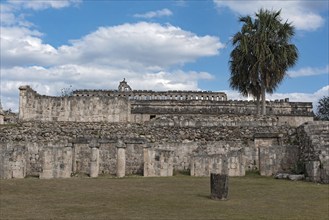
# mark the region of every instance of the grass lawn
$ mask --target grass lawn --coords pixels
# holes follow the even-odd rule
[[[324,185],[305,182],[295,182],[284,180],[276,180],[268,177],[252,176],[229,178],[229,201],[216,201],[209,199],[210,191],[210,178],[183,176],[147,178],[143,177],[127,177],[122,179],[105,176],[97,178],[78,178],[42,180],[35,178],[0,180],[0,219],[129,219],[242,219],[313,219],[317,220],[329,218],[329,185]]]

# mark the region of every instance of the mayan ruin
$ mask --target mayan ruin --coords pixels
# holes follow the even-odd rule
[[[20,178],[35,176],[43,179],[56,178],[69,178],[79,173],[83,173],[93,177],[106,174],[122,177],[133,174],[147,176],[171,176],[176,172],[187,172],[192,176],[206,176],[227,169],[229,176],[243,176],[249,171],[256,171],[265,176],[273,176],[281,173],[294,174],[303,172],[307,181],[329,183],[329,150],[328,122],[313,121],[312,103],[304,102],[291,102],[287,99],[267,102],[267,116],[254,115],[256,105],[254,101],[231,101],[225,93],[205,91],[159,91],[133,90],[124,79],[119,85],[117,90],[76,90],[71,96],[55,97],[40,95],[29,86],[20,86],[19,91],[19,107],[18,122],[12,126],[0,127],[0,151],[1,155],[0,174],[1,179]],[[0,123],[10,123],[2,111]]]

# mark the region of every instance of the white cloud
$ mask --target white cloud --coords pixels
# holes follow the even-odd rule
[[[143,14],[135,14],[134,17],[139,18],[146,18],[148,19],[158,17],[170,16],[173,15],[172,11],[166,8],[164,9],[155,11],[151,11]]]
[[[18,86],[28,84],[39,93],[47,95],[60,95],[61,89],[66,88],[72,85],[74,89],[116,89],[119,81],[126,77],[132,88],[137,89],[167,90],[174,89],[184,89],[197,90],[199,79],[208,80],[214,78],[211,74],[204,72],[185,72],[179,69],[185,62],[192,62],[201,57],[217,55],[224,46],[217,37],[207,36],[200,36],[171,25],[164,25],[142,22],[134,24],[126,24],[110,27],[101,27],[95,31],[79,39],[74,40],[68,45],[63,45],[57,48],[42,41],[43,33],[33,29],[33,24],[29,24],[18,12],[22,8],[30,8],[36,10],[41,10],[48,7],[55,8],[68,7],[73,1],[64,1],[60,4],[55,1],[41,2],[13,1],[1,8],[1,16],[7,21],[1,23],[1,42],[0,46],[1,54],[1,99],[4,109],[10,108],[17,111],[18,107]]]
[[[61,46],[58,51],[65,60],[71,60],[71,62],[84,63],[110,64],[117,66],[140,66],[154,68],[165,68],[174,65],[180,65],[188,62],[192,62],[201,57],[217,55],[220,48],[221,50],[224,46],[217,37],[207,36],[198,36],[192,33],[171,25],[164,26],[157,23],[151,23],[142,22],[134,24],[126,24],[110,27],[101,27],[96,31],[78,40],[73,41],[71,46]]]
[[[295,27],[300,30],[313,31],[324,25],[325,20],[319,13],[319,11],[324,9],[328,10],[328,1],[306,1],[302,0],[288,1],[266,1],[256,0],[248,1],[250,0],[240,1],[236,1],[228,0],[224,1],[218,0],[214,0],[215,4],[220,11],[223,8],[228,8],[240,15],[252,15],[256,12],[261,8],[272,10],[278,10],[282,9],[281,14],[283,19],[286,20],[288,19],[288,22],[292,22]]]
[[[72,85],[72,89],[116,89],[120,80],[126,78],[132,89],[153,90],[198,90],[198,80],[209,80],[215,78],[207,72],[185,72],[181,70],[165,71],[139,71],[108,66],[86,65],[68,65],[56,66],[49,68],[45,68],[41,66],[19,67],[6,68],[1,70],[2,76],[1,86],[2,98],[2,102],[4,109],[10,108],[17,111],[18,107],[18,87],[22,85],[31,85],[32,88],[41,94],[59,96],[61,89],[68,88]]]
[[[2,65],[6,67],[21,65],[48,65],[83,64],[87,63],[101,65],[108,65],[136,69],[150,69],[159,70],[177,65],[182,65],[188,62],[192,62],[201,57],[217,55],[224,46],[217,37],[209,36],[198,36],[192,33],[171,25],[162,25],[155,23],[140,22],[135,24],[126,24],[110,27],[101,27],[96,31],[77,40],[72,41],[72,45],[64,45],[58,48],[55,48],[48,44],[44,44],[40,38],[42,34],[36,31],[32,31],[28,28],[16,27],[1,27],[1,55]]]
[[[313,109],[315,112],[318,101],[318,100],[324,96],[329,96],[329,85],[327,85],[313,93],[279,93],[267,94],[266,96],[266,100],[278,100],[282,99],[289,98],[289,101],[294,102],[312,102],[313,104]],[[238,91],[227,90],[223,92],[226,92],[229,100],[246,100],[249,98],[244,97],[237,92]]]
[[[297,77],[310,76],[316,75],[329,74],[329,65],[325,66],[327,67],[320,68],[308,67],[302,68],[298,70],[288,71],[287,75],[293,78]]]
[[[47,65],[54,64],[57,57],[57,50],[49,44],[44,44],[41,39],[42,34],[38,31],[34,31],[24,27],[17,27],[0,27],[1,34],[0,37],[1,42],[0,46],[1,52],[0,56],[2,68],[3,67],[22,65]]]
[[[22,8],[27,8],[35,10],[43,10],[49,8],[53,8],[58,9],[71,6],[74,5],[76,5],[82,2],[81,0],[8,0],[9,3],[15,6],[24,7]]]
[[[48,8],[59,9],[66,7],[79,5],[83,0],[9,0],[6,2],[0,4],[0,18],[1,26],[12,26],[16,25],[17,26],[30,27],[34,25],[25,19],[25,15],[20,12],[25,9],[39,10],[43,10]]]

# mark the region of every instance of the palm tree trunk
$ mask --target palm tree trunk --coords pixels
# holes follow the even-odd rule
[[[262,97],[262,115],[266,115],[266,107],[265,92],[266,94],[265,86],[262,86],[261,91],[262,95],[261,93]]]

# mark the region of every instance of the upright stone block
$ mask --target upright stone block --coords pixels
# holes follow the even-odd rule
[[[91,152],[90,169],[90,177],[98,177],[99,171],[99,144],[95,141],[97,140],[92,140],[89,146],[91,148]]]
[[[50,179],[54,177],[53,172],[53,153],[49,150],[46,149],[43,154],[43,160],[42,171],[39,176],[40,179]]]
[[[70,178],[72,173],[72,154],[72,147],[70,146],[66,146],[68,147],[65,147],[62,153],[62,160],[60,166],[59,177],[62,178]]]
[[[0,125],[3,124],[4,124],[4,114],[1,108],[0,111]],[[0,107],[1,107],[1,106],[0,105]]]
[[[144,176],[172,176],[173,174],[173,151],[169,150],[165,150],[155,149],[149,146],[145,148],[144,149]]]
[[[19,95],[19,119],[22,120],[26,118],[25,112],[27,109],[26,110],[27,98],[27,90],[31,88],[27,85],[23,86],[20,86],[19,89],[20,90]]]
[[[227,174],[223,174],[211,173],[210,177],[211,181],[211,199],[216,200],[227,200],[228,196],[228,190],[229,178]]]
[[[150,145],[145,145],[144,150],[143,148],[144,164],[143,176],[147,177],[150,176],[155,176],[154,162],[156,162],[151,158],[155,158],[155,151],[150,148]]]
[[[305,163],[305,167],[307,174],[311,181],[315,182],[319,182],[320,180],[320,161],[309,161]]]
[[[19,161],[13,162],[12,167],[12,178],[24,178],[26,175],[26,168],[25,161],[21,160]]]
[[[126,144],[121,140],[119,140],[117,144],[117,173],[117,177],[124,177],[125,175],[125,170],[126,160],[125,153],[126,149]]]

